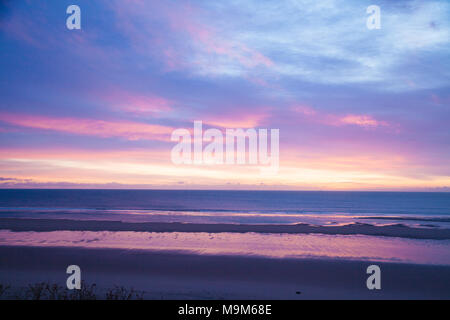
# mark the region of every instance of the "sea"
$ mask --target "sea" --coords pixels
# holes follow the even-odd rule
[[[93,221],[100,226],[106,221],[118,221],[128,223],[171,223],[194,224],[282,225],[301,224],[323,227],[361,225],[374,227],[399,226],[406,228],[434,230],[450,228],[450,193],[441,192],[351,192],[329,191],[235,191],[213,190],[135,190],[1,189],[0,194],[0,221],[10,219],[20,221],[40,219],[43,224],[54,223],[62,220],[77,221]],[[450,265],[450,239],[421,238],[404,236],[382,236],[363,234],[348,235],[324,233],[305,234],[242,232],[149,232],[102,230],[67,230],[58,228],[49,232],[38,232],[31,230],[21,232],[5,229],[0,230],[0,246],[60,246],[94,248],[115,248],[141,250],[180,251],[201,254],[255,255],[279,258],[326,258]]]
[[[439,192],[366,192],[306,191],[246,191],[200,190],[104,190],[2,189],[0,193],[0,217],[87,219],[117,219],[125,221],[197,222],[210,223],[268,224],[300,223],[331,224],[356,221],[375,224],[396,223],[427,227],[450,227],[450,193]]]

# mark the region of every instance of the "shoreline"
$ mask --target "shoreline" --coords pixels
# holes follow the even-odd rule
[[[39,232],[62,231],[125,231],[148,232],[191,232],[222,233],[226,232],[231,233],[245,233],[249,232],[262,233],[299,234],[360,235],[394,237],[416,239],[447,240],[450,239],[450,229],[426,228],[414,228],[399,224],[377,226],[369,224],[355,223],[339,226],[317,226],[303,223],[282,225],[278,224],[224,224],[217,223],[205,224],[193,223],[165,222],[133,222],[86,220],[52,219],[5,218],[0,219],[0,230],[9,230],[15,232],[23,232],[30,231]]]

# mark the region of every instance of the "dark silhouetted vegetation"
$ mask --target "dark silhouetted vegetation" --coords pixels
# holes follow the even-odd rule
[[[57,284],[51,284],[47,282],[41,282],[29,285],[25,288],[19,288],[14,292],[9,285],[0,284],[0,299],[29,300],[142,300],[144,295],[144,291],[137,291],[132,288],[128,289],[122,286],[115,286],[100,293],[98,292],[96,284],[89,285],[82,281],[80,289],[70,290]]]

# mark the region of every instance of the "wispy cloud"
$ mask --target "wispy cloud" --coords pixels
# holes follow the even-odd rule
[[[353,125],[365,128],[387,127],[391,126],[387,121],[375,119],[372,115],[357,114],[353,114],[339,115],[327,112],[319,111],[311,107],[303,105],[298,105],[291,108],[294,113],[300,115],[308,121],[316,122],[322,124],[334,126],[338,126]]]
[[[15,125],[29,128],[61,132],[80,135],[85,135],[96,136],[104,138],[117,137],[123,138],[129,140],[156,140],[169,141],[170,134],[174,129],[164,126],[137,122],[125,121],[110,121],[90,119],[70,118],[60,118],[22,114],[4,113],[0,113],[0,121]]]
[[[370,116],[366,115],[346,115],[338,120],[338,124],[344,124],[356,125],[364,127],[369,127],[388,126],[387,122],[377,120]]]
[[[159,57],[165,62],[169,70],[180,69],[189,70],[194,73],[206,75],[241,75],[255,68],[269,68],[275,65],[273,61],[255,48],[226,32],[208,16],[208,11],[191,3],[183,2],[176,4],[164,2],[131,1],[133,2],[113,1],[110,5],[115,10],[117,18],[116,23],[125,35],[140,53],[150,55],[156,50],[162,53]],[[152,17],[148,16],[150,12],[154,13]],[[157,19],[158,28],[154,27]]]
[[[158,95],[152,93],[148,94],[131,92],[120,88],[112,88],[100,95],[99,100],[105,101],[108,107],[133,114],[140,115],[156,115],[163,112],[169,112],[172,108],[173,102],[170,100]]]
[[[408,83],[412,81],[420,88],[438,87],[447,83],[449,74],[445,71],[437,77],[432,70],[421,69],[417,72],[424,58],[433,56],[438,60],[446,55],[450,28],[448,16],[450,7],[447,1],[411,1],[399,3],[382,1],[381,5],[382,25],[381,30],[368,30],[365,25],[367,17],[366,9],[370,2],[329,0],[323,1],[301,1],[263,2],[254,0],[243,3],[239,1],[215,2],[207,6],[218,12],[224,11],[230,15],[237,14],[236,18],[218,22],[241,41],[257,48],[274,61],[274,68],[267,73],[268,77],[289,77],[314,83],[333,84],[369,84],[380,90],[410,90]]]

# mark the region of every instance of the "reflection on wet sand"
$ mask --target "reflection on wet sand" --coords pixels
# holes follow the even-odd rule
[[[202,254],[255,255],[278,258],[335,258],[380,261],[407,262],[421,264],[433,264],[450,265],[450,240],[423,240],[355,235],[289,234],[231,233],[217,233],[195,232],[190,233],[176,232],[144,232],[122,231],[117,232],[105,231],[63,231],[41,232],[14,232],[4,230],[0,232],[0,245],[7,246],[77,247],[94,248],[115,248],[153,250],[186,251]]]

